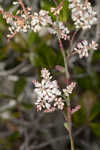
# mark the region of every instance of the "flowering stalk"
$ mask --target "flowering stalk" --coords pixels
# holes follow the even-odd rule
[[[74,150],[74,141],[72,135],[72,119],[71,115],[72,117],[71,108],[69,95],[66,100],[67,104],[67,118],[64,120],[67,120],[69,128],[68,132],[69,132],[70,141],[71,145],[71,150]],[[61,41],[60,37],[58,32],[59,47],[60,46],[61,51],[64,61],[65,70],[66,80],[66,84],[69,85],[70,81],[70,75],[68,69],[68,64],[67,59],[64,48],[62,43],[62,39]],[[56,0],[54,0],[55,4],[57,5],[57,4]],[[66,116],[66,111],[65,113],[65,118]],[[58,22],[58,19],[57,20]]]
[[[70,75],[68,69],[67,59],[64,49],[61,39],[59,37],[59,43],[61,51],[64,61],[65,70],[66,80],[66,84],[68,85],[70,81]]]
[[[67,114],[68,118],[69,130],[69,134],[71,145],[71,150],[74,150],[74,142],[72,134],[72,115],[71,110],[70,99],[68,97],[67,104]]]
[[[71,145],[71,150],[74,150],[74,141],[72,135],[72,117],[70,116],[72,116],[71,112],[71,108],[69,96],[68,97],[66,101],[67,103],[67,119],[69,127],[69,131],[68,129],[69,133],[69,134]],[[67,86],[69,84],[70,80],[70,75],[68,70],[68,66],[67,59],[65,58],[67,58],[65,54],[65,53],[61,39],[59,39],[60,47],[63,57],[64,61],[65,68],[66,80]],[[66,116],[66,111],[65,114]]]

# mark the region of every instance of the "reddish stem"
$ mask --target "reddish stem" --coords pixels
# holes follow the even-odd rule
[[[21,1],[23,0],[18,0],[26,16],[28,16],[28,14],[23,2]]]

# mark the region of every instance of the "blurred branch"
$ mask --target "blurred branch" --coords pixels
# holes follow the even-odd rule
[[[8,76],[13,74],[22,69],[27,63],[26,59],[25,61],[24,61],[20,64],[18,65],[14,68],[10,70],[6,71],[4,71],[0,72],[0,76],[4,76],[2,77],[7,76]]]

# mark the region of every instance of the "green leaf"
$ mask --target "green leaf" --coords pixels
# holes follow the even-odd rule
[[[4,139],[1,139],[0,137],[0,144],[4,144]]]
[[[26,110],[31,109],[33,108],[33,105],[31,104],[25,104],[24,102],[23,107],[26,109],[24,110],[28,109]]]
[[[81,109],[75,113],[73,115],[73,121],[76,126],[84,126],[82,125],[86,124],[87,120],[86,114],[86,110],[84,106],[81,104]]]
[[[91,123],[90,126],[93,132],[96,136],[100,136],[100,123]]]
[[[28,38],[27,41],[28,39],[27,43],[30,48],[35,42],[35,45],[39,43],[40,43],[41,38],[40,38],[38,34],[33,32],[29,32],[28,34]]]
[[[70,128],[68,123],[65,122],[64,125],[65,128],[69,131]]]
[[[77,65],[75,65],[74,68],[74,74],[80,74],[85,73],[85,72],[84,68],[81,67]]]
[[[81,79],[78,79],[78,83],[81,88],[86,89],[93,89],[93,81],[92,83],[93,79],[89,76]]]
[[[2,14],[0,14],[0,23],[5,24],[6,24],[6,23],[5,19],[4,19]]]
[[[36,66],[40,68],[44,67],[51,68],[55,67],[56,65],[60,65],[61,64],[62,66],[63,61],[62,56],[59,50],[58,54],[57,52],[56,54],[53,49],[45,44],[46,43],[40,43],[39,47],[37,49],[36,47],[35,53],[33,59],[34,62]]]
[[[16,96],[17,97],[22,93],[25,87],[26,83],[26,81],[24,77],[20,77],[20,79],[19,80],[15,82],[14,89],[14,93]]]
[[[98,50],[94,52],[93,58],[92,62],[95,63],[95,62],[100,60],[100,51]]]
[[[52,5],[55,5],[53,1],[52,0],[48,2],[48,0],[44,0],[40,1],[40,2],[42,9],[48,10],[52,7],[54,6]]]
[[[68,6],[68,1],[64,1],[63,8],[60,13],[59,17],[59,21],[60,19],[61,21],[66,23],[67,22],[70,20],[70,10]]]
[[[19,118],[21,114],[19,113],[21,112],[13,112],[12,115],[14,118]]]
[[[97,102],[93,107],[91,111],[91,115],[89,119],[89,120],[93,120],[94,119],[99,115],[100,115],[100,100],[97,100]]]
[[[17,140],[20,136],[20,133],[17,131],[16,131],[13,133],[9,136],[8,135],[8,140],[9,142],[13,142]]]

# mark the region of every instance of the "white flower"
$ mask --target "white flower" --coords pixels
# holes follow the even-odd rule
[[[51,75],[50,77],[50,72],[45,68],[41,70],[41,77],[47,80],[49,80],[53,77]]]
[[[48,14],[48,11],[42,10],[41,9],[39,13],[36,13],[36,11],[32,17],[31,24],[31,29],[35,32],[41,32],[39,31],[43,28],[42,27],[49,25],[47,24],[52,24],[52,22],[51,18]]]
[[[91,44],[89,44],[89,48],[92,49],[97,50],[98,44],[94,41],[93,40]]]
[[[88,57],[88,44],[86,40],[85,40],[81,42],[80,41],[77,45],[77,46],[78,47],[73,49],[78,53],[80,58],[85,57],[83,56]]]
[[[58,87],[57,82],[56,80],[52,81],[51,80],[52,76],[50,76],[50,72],[45,68],[41,70],[41,74],[42,80],[40,84],[38,81],[35,81],[37,80],[33,81],[33,82],[35,86],[35,89],[34,90],[37,96],[37,100],[35,104],[37,106],[37,110],[38,110],[42,111],[41,110],[45,111],[49,110],[49,111],[54,107],[53,105],[58,97],[61,96],[61,93]],[[55,107],[57,106],[58,109],[61,109],[61,106],[55,105]],[[61,102],[59,102],[59,105],[61,105]]]
[[[91,41],[93,42],[91,44],[87,44],[89,43],[85,40],[82,41],[78,43],[76,48],[74,48],[74,52],[75,50],[77,54],[78,53],[80,58],[85,57],[83,56],[88,57],[88,52],[91,48],[92,49],[96,50],[98,45],[95,41]]]
[[[5,12],[2,10],[3,18],[5,18],[7,23],[10,24],[11,27],[9,28],[10,34],[8,36],[9,38],[12,37],[18,32],[28,32],[29,30],[33,30],[35,32],[39,32],[41,31],[43,27],[45,27],[49,25],[52,25],[52,21],[51,16],[50,17],[48,13],[50,12],[44,10],[40,10],[40,12],[39,13],[35,12],[34,13],[33,15],[32,13],[32,9],[28,7],[27,9],[26,7],[26,11],[22,10],[18,10],[16,13],[16,15],[11,14],[13,13]],[[15,1],[14,4],[17,4]]]
[[[64,95],[67,97],[70,95],[68,94],[71,94],[73,90],[76,85],[76,84],[77,83],[73,82],[64,89],[63,90]]]
[[[58,35],[61,37],[59,38],[65,39],[63,40],[69,39],[69,34],[70,32],[67,27],[64,26],[63,22],[57,22],[59,23],[55,22],[51,25],[53,26],[48,28],[48,32],[52,34]]]
[[[41,70],[41,75],[42,79],[40,84],[38,81],[34,80],[33,82],[35,86],[34,92],[36,93],[37,97],[37,101],[35,103],[36,106],[38,111],[50,112],[54,111],[58,109],[59,110],[63,110],[64,108],[64,100],[62,98],[63,94],[65,96],[63,97],[68,97],[69,95],[70,94],[71,94],[73,90],[76,85],[76,84],[77,83],[73,82],[64,89],[63,88],[63,93],[59,90],[57,83],[57,81],[56,80],[52,81],[51,80],[52,76],[50,76],[50,72],[45,68]]]
[[[69,0],[70,4],[69,2],[69,8],[73,9],[72,10],[72,18],[75,23],[76,28],[82,28],[84,30],[90,28],[91,28],[91,26],[97,22],[96,12],[92,9],[91,5],[88,1],[86,5],[81,3],[81,1],[79,0]]]
[[[13,5],[18,5],[20,3],[15,1],[14,0]]]
[[[64,108],[64,103],[62,99],[63,98],[56,98],[55,100],[54,107],[56,107],[60,110],[63,110]]]

